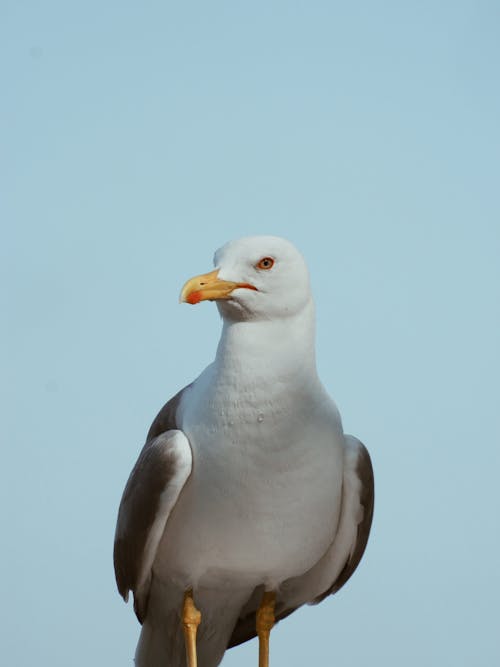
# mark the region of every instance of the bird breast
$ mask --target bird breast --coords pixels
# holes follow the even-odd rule
[[[181,427],[189,439],[193,452],[193,471],[168,522],[157,560],[159,573],[184,585],[224,586],[265,584],[273,588],[287,578],[303,573],[319,560],[333,540],[339,518],[343,464],[343,437],[338,415],[321,388],[282,386],[278,383],[264,391],[252,382],[232,394],[230,388],[218,385],[210,375],[210,366],[188,392],[181,408]],[[231,402],[231,395],[239,397]]]

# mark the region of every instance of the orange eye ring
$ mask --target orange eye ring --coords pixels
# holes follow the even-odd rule
[[[262,270],[270,270],[274,265],[274,259],[270,257],[264,257],[257,263],[256,268]]]

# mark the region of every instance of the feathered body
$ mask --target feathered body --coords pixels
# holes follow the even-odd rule
[[[220,304],[225,323],[214,363],[162,410],[153,424],[147,442],[125,492],[117,532],[117,578],[121,592],[134,590],[136,606],[143,627],[136,655],[137,667],[184,667],[185,656],[180,614],[184,592],[191,588],[202,618],[197,641],[200,667],[216,667],[227,648],[255,635],[255,614],[263,590],[277,591],[277,616],[281,619],[306,602],[312,602],[339,587],[357,566],[368,537],[373,501],[373,480],[368,455],[359,441],[344,435],[338,410],[320,383],[316,372],[314,344],[314,308],[307,281],[302,271],[302,290],[295,294],[291,304],[280,303],[280,311],[252,317],[256,309],[237,299]],[[142,518],[138,509],[149,504],[143,489],[153,478],[156,498],[149,501],[156,508],[151,519]],[[140,521],[151,524],[138,544],[132,533]],[[169,463],[167,482],[157,475],[167,455]],[[227,270],[233,273],[241,252]]]

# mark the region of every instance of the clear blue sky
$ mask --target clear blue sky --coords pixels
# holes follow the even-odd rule
[[[310,266],[318,313],[318,363],[321,377],[342,411],[345,428],[368,445],[376,471],[377,499],[372,539],[357,574],[335,598],[292,615],[272,633],[272,666],[300,667],[321,659],[337,667],[368,665],[384,667],[492,667],[500,663],[498,620],[500,544],[499,530],[500,126],[500,8],[498,2],[190,2],[2,1],[0,8],[0,139],[2,464],[0,470],[2,662],[11,667],[130,666],[140,626],[115,591],[111,554],[116,513],[123,486],[157,408],[211,362],[221,326],[214,305],[179,306],[178,293],[185,278],[210,268],[213,251],[230,238],[261,232],[286,236],[304,252]],[[256,667],[258,650],[254,642],[226,654],[225,667]]]

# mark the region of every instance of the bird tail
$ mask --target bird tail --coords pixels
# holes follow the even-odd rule
[[[186,657],[181,615],[184,592],[180,588],[164,585],[153,578],[147,612],[135,654],[135,667],[186,667]],[[242,606],[248,596],[248,591],[239,594],[202,589],[194,590],[195,605],[201,610],[201,623],[198,629],[197,644],[198,664],[204,667],[217,667],[221,662]]]
[[[153,577],[146,613],[135,655],[135,667],[186,667],[186,661],[181,618],[182,601],[183,597],[181,591],[173,587],[164,585]]]
[[[186,661],[184,647],[183,643],[177,642],[175,637],[169,637],[167,633],[162,632],[160,628],[155,628],[146,620],[143,626],[137,647],[135,657],[135,663],[136,667],[185,667]]]

